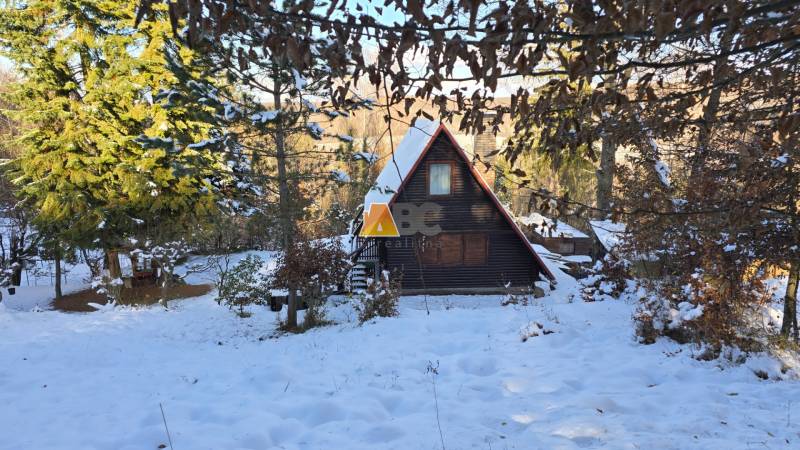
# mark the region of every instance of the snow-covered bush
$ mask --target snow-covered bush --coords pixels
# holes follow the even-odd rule
[[[630,263],[608,252],[603,259],[597,261],[593,267],[589,276],[585,279],[581,280],[582,290],[582,296],[585,301],[600,301],[612,299],[618,299],[628,286],[628,281],[632,278],[629,271]]]
[[[760,274],[756,271],[726,278],[720,273],[710,274],[702,269],[696,269],[691,275],[650,283],[647,290],[650,294],[640,300],[640,304],[634,316],[637,334],[643,343],[653,343],[658,336],[666,336],[681,342],[693,342],[706,345],[709,352],[716,354],[727,345],[747,350],[761,350],[766,342],[763,328],[754,325],[748,318],[756,316],[756,310],[770,298]]]
[[[229,271],[226,276],[218,285],[218,291],[217,302],[225,305],[232,309],[238,309],[237,313],[244,318],[248,315],[244,308],[250,305],[262,305],[268,303],[270,298],[269,277],[265,269],[265,264],[263,259],[255,255],[248,255]]]
[[[632,166],[619,166],[616,208],[633,212],[627,217],[625,251],[650,264],[643,266],[650,278],[659,277],[636,320],[643,320],[639,328],[685,341],[703,343],[715,349],[727,345],[745,350],[765,345],[771,335],[776,336],[780,330],[766,329],[754,320],[773,296],[765,292],[764,285],[770,267],[789,266],[791,261],[797,261],[800,249],[797,245],[798,222],[792,218],[797,196],[795,183],[788,183],[783,177],[791,171],[775,170],[784,164],[783,159],[775,159],[795,145],[778,144],[781,140],[754,138],[753,129],[737,126],[731,129],[719,129],[700,151],[672,152],[678,159],[669,163],[673,167],[690,167],[670,174],[659,173],[660,163],[653,172],[653,161],[660,161],[659,146],[652,141],[642,147],[642,157],[631,158]]]
[[[398,315],[398,303],[400,295],[400,277],[385,271],[381,271],[381,280],[368,279],[366,290],[358,293],[354,307],[358,314],[359,323],[364,323],[378,317],[394,317]]]
[[[669,302],[655,294],[651,294],[640,299],[640,302],[633,317],[635,325],[635,331],[641,343],[646,344],[651,344],[655,343],[658,337],[664,335],[667,328],[669,313]]]

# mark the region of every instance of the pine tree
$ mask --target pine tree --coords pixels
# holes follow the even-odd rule
[[[506,185],[506,189],[522,193],[522,205],[516,205],[521,211],[538,210],[553,216],[578,216],[595,203],[595,200],[610,196],[611,180],[606,180],[608,192],[601,193],[601,176],[595,173],[596,148],[606,144],[599,141],[587,143],[577,139],[577,131],[590,125],[583,118],[575,117],[568,108],[558,108],[544,116],[539,124],[531,127],[530,116],[519,117],[514,123],[516,132],[503,152],[497,168],[502,174],[501,181]],[[591,96],[591,88],[584,83],[572,83],[560,95],[560,101],[566,104],[577,104]],[[559,134],[565,128],[571,129],[570,139],[563,139]],[[547,96],[554,94],[543,88],[540,95]],[[558,205],[559,211],[550,210],[554,205]],[[559,202],[549,201],[552,199],[568,200]],[[538,96],[534,96],[532,102],[539,101]],[[571,202],[575,207],[567,207]],[[613,157],[611,163],[613,169]]]
[[[19,140],[23,153],[9,164],[9,176],[19,188],[19,195],[38,211],[36,222],[57,233],[57,238],[77,245],[103,248],[110,259],[117,258],[112,250],[125,244],[125,238],[143,227],[189,224],[217,210],[217,196],[231,175],[220,154],[182,143],[200,141],[213,132],[201,117],[203,109],[173,107],[157,95],[175,80],[166,66],[169,51],[191,60],[191,53],[169,41],[171,30],[164,8],[154,10],[154,19],[134,29],[135,3],[122,1],[34,0],[21,5],[7,6],[0,15],[0,47],[4,56],[12,60],[21,76],[9,92],[9,99],[17,108],[12,114],[29,129]],[[110,260],[108,268],[120,267]],[[121,275],[112,269],[111,278]]]

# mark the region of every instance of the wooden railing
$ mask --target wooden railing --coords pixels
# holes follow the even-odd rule
[[[356,254],[352,256],[354,261],[377,261],[380,257],[380,248],[379,241],[374,238],[356,237]]]

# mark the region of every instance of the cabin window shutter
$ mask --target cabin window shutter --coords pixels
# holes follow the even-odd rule
[[[479,266],[486,265],[488,261],[488,239],[486,233],[470,233],[466,234],[456,233],[443,233],[435,236],[422,238],[417,241],[417,247],[422,264],[429,266]]]
[[[451,172],[452,166],[448,163],[441,164],[439,163],[429,164],[429,195],[449,195],[451,192]]]
[[[440,246],[439,251],[439,264],[449,266],[461,265],[463,258],[463,244],[462,235],[458,234],[440,234],[439,237]]]
[[[417,240],[417,248],[421,261],[423,265],[434,265],[438,263],[438,251],[440,244],[438,241],[438,236],[431,237],[424,237]]]
[[[464,235],[464,264],[470,266],[487,265],[488,249],[487,235],[484,233],[473,233]]]

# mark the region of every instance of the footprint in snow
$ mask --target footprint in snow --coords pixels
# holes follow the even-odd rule
[[[461,358],[457,363],[459,368],[466,373],[471,375],[484,377],[492,375],[497,372],[497,362],[495,358],[487,357],[489,358]]]

